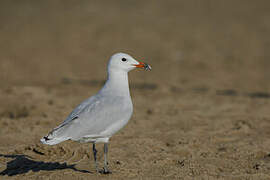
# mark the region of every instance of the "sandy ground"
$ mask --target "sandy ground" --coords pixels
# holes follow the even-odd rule
[[[269,69],[270,65],[270,7],[268,1],[122,1],[113,2],[89,1],[37,1],[33,0],[23,1],[0,1],[0,179],[52,179],[186,179],[224,179],[228,180],[249,179],[270,179],[270,73]],[[106,62],[113,53],[121,51],[129,53],[139,60],[144,61],[152,65],[154,71],[148,72],[137,70],[130,73],[130,85],[134,107],[134,114],[128,125],[112,138],[109,148],[109,166],[113,173],[109,175],[95,174],[90,144],[80,144],[68,141],[55,146],[41,145],[39,139],[64,120],[71,110],[80,102],[98,91],[106,78]],[[102,144],[98,144],[100,167],[103,161]]]

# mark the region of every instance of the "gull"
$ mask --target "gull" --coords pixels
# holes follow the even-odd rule
[[[151,66],[143,62],[139,62],[129,55],[124,53],[115,53],[109,60],[107,68],[108,74],[106,83],[97,94],[87,99],[77,106],[61,124],[55,128],[39,141],[44,144],[54,145],[67,140],[71,140],[84,143],[88,142],[93,143],[92,148],[94,157],[96,172],[106,174],[110,173],[107,160],[108,146],[109,140],[113,135],[127,124],[133,112],[133,104],[130,95],[128,79],[128,72],[136,68],[142,68],[146,70],[151,70]],[[103,170],[98,170],[97,157],[97,151],[95,147],[96,143],[104,143],[104,165]]]

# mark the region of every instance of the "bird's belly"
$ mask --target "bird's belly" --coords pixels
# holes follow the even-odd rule
[[[105,143],[109,142],[109,137],[83,137],[74,141],[77,141],[81,143],[90,143],[88,142],[95,143]]]
[[[133,106],[131,100],[122,102],[118,100],[118,102],[113,99],[112,100],[108,102],[108,98],[104,103],[103,107],[109,107],[108,109],[104,109],[103,111],[98,111],[94,113],[91,117],[92,119],[88,120],[88,116],[84,116],[85,120],[84,121],[82,116],[80,121],[86,122],[82,125],[79,120],[76,124],[76,120],[74,121],[73,121],[73,128],[70,130],[74,131],[74,129],[80,129],[85,131],[78,131],[78,135],[72,137],[72,140],[83,142],[98,142],[99,140],[104,141],[102,138],[108,138],[108,139],[127,124],[132,114],[133,110]],[[74,126],[79,126],[76,128]],[[108,106],[108,104],[112,105]]]
[[[131,117],[133,111],[134,110],[130,109],[128,114],[126,111],[127,114],[121,118],[114,121],[116,122],[113,123],[105,129],[105,130],[100,133],[101,136],[106,137],[110,137],[125,126],[128,122]]]
[[[88,142],[92,142],[96,143],[103,142],[103,143],[108,142],[111,136],[113,135],[125,126],[128,122],[132,114],[132,111],[131,111],[129,116],[127,117],[123,117],[123,119],[119,119],[109,126],[104,130],[101,132],[97,134],[86,135],[82,137],[76,139],[76,138],[71,140],[73,140],[85,143]]]
[[[106,137],[109,136],[109,137],[111,136],[121,129],[128,123],[129,119],[125,120],[118,121],[113,124],[107,128],[102,133],[101,131],[101,135]]]

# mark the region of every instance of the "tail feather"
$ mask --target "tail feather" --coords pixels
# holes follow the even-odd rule
[[[54,145],[60,143],[69,139],[71,138],[67,137],[63,137],[63,135],[60,135],[61,133],[60,134],[57,132],[61,130],[61,127],[58,127],[54,129],[46,136],[44,136],[41,140],[40,138],[41,143],[49,145]]]
[[[46,136],[41,139],[40,138],[41,143],[49,145],[54,145],[60,143],[69,139],[70,139],[69,137],[65,137],[65,135],[63,135],[63,131],[65,130],[66,125],[68,125],[68,123],[64,123],[55,128]]]
[[[40,139],[41,143],[49,145],[55,145],[60,143],[64,141],[70,139],[68,138],[55,138],[49,139],[48,136],[46,136]]]

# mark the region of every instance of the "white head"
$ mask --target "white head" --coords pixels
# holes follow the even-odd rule
[[[117,53],[110,57],[108,66],[108,70],[109,72],[114,71],[120,71],[129,72],[131,70],[135,69],[136,67],[139,68],[144,68],[146,70],[151,70],[151,68],[148,64],[140,62],[139,62],[129,55],[124,53]]]

